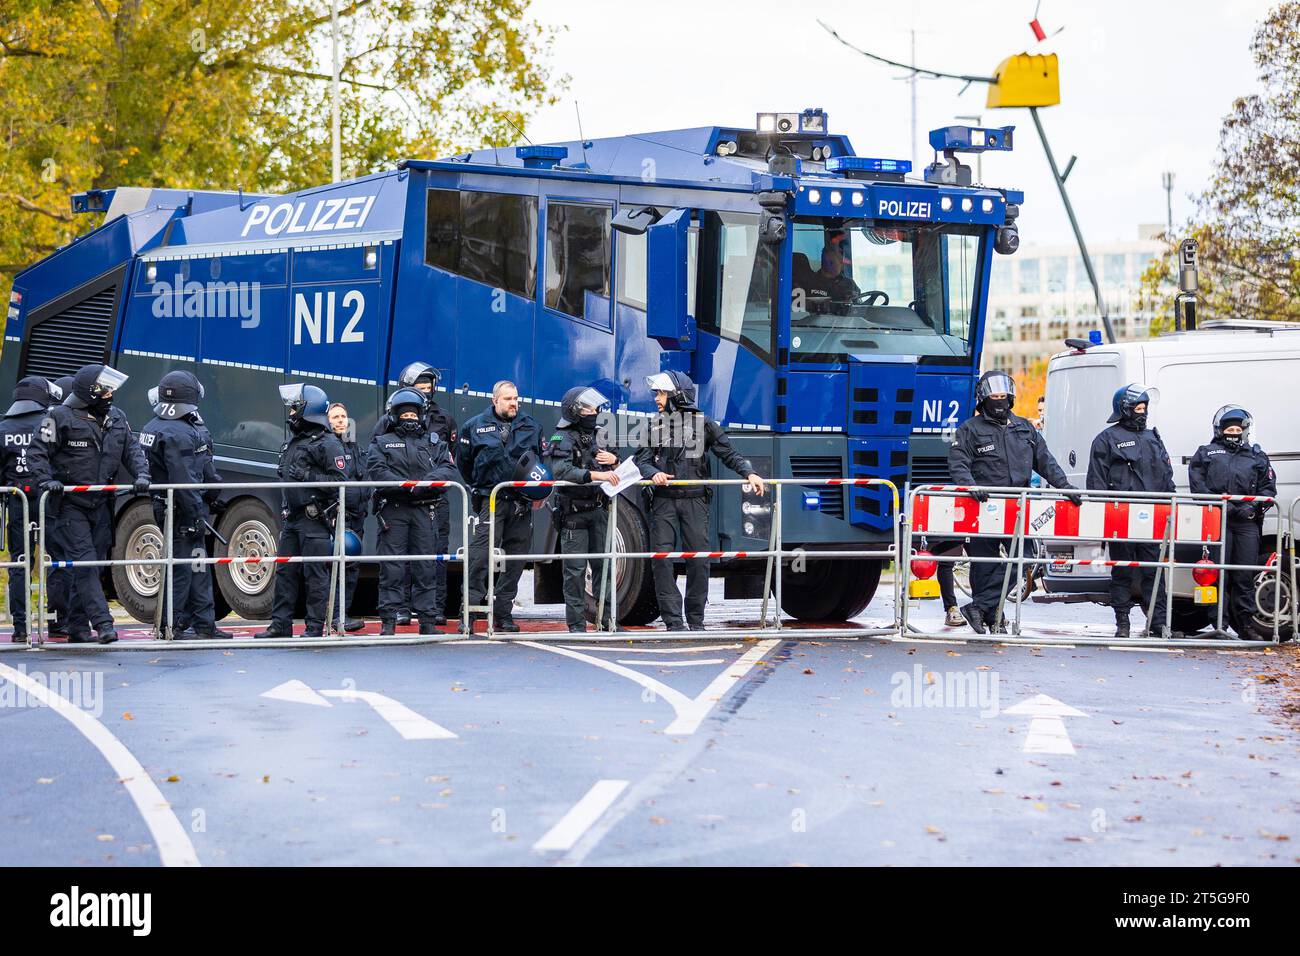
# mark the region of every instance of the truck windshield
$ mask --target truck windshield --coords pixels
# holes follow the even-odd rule
[[[795,220],[792,257],[791,362],[836,363],[855,355],[886,354],[967,358],[971,353],[971,316],[975,305],[982,239],[980,227],[863,220],[800,218]]]

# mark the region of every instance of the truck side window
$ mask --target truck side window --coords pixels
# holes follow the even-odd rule
[[[607,310],[610,290],[610,207],[550,202],[547,207],[546,242],[546,283],[545,306],[571,316],[589,318],[606,324],[609,314],[587,316],[587,293],[602,297]]]
[[[498,193],[429,189],[426,203],[426,239],[425,260],[427,264],[532,299],[536,288],[536,249],[537,201],[535,197]]]
[[[647,238],[644,233],[633,235],[619,232],[617,236],[618,248],[618,261],[617,294],[619,303],[645,311],[647,307]]]
[[[778,268],[777,245],[759,241],[758,216],[746,214],[710,212],[706,214],[708,261],[706,265],[708,280],[702,285],[707,298],[697,316],[698,328],[747,345],[766,361],[771,362]]]

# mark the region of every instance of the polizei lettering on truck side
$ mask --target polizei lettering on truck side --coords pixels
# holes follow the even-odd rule
[[[376,197],[368,196],[325,198],[314,201],[283,202],[275,205],[268,203],[255,205],[250,210],[240,237],[247,237],[254,227],[261,226],[261,232],[254,235],[276,236],[363,228]]]
[[[880,199],[877,203],[877,216],[884,218],[904,218],[927,219],[932,218],[932,203],[928,201],[889,199]]]

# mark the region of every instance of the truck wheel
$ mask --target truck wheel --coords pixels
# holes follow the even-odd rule
[[[782,610],[801,621],[848,621],[862,612],[873,598],[878,586],[883,567],[882,560],[828,559],[812,559],[806,561],[806,569],[800,573],[784,572],[782,582]]]
[[[161,558],[165,556],[165,548],[161,531],[155,522],[151,505],[147,499],[138,499],[125,508],[117,522],[111,557],[115,560]],[[111,569],[112,584],[118,601],[131,616],[141,623],[153,624],[165,566],[159,565],[114,565]]]
[[[276,553],[279,521],[265,503],[256,498],[245,498],[232,503],[222,516],[219,529],[230,545],[224,546],[217,542],[217,556],[241,558],[256,557],[273,557]],[[252,621],[270,620],[273,600],[274,563],[218,565],[216,575],[219,591],[236,618]]]
[[[627,560],[620,558],[615,561],[615,579],[617,588],[619,620],[620,625],[635,626],[649,624],[657,617],[659,612],[649,559]],[[634,507],[619,507],[614,538],[615,552],[644,552],[649,550],[649,532],[644,518]],[[596,619],[597,602],[592,590],[592,573],[589,565],[587,572],[587,619],[593,623]]]
[[[1290,576],[1287,568],[1282,569],[1280,594],[1275,593],[1275,576],[1267,572],[1256,573],[1254,581],[1255,612],[1248,621],[1242,622],[1242,636],[1250,640],[1273,641],[1274,604],[1278,605],[1278,638],[1285,643],[1293,639],[1292,613],[1294,596],[1291,591]],[[1268,555],[1262,555],[1257,562],[1261,564],[1268,560]]]

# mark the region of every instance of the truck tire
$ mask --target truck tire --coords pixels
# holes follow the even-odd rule
[[[659,612],[649,559],[628,560],[616,559],[615,564],[615,579],[617,583],[619,625],[636,626],[649,624],[658,617]],[[614,547],[616,552],[644,552],[649,550],[649,531],[644,517],[636,508],[619,506]],[[597,602],[592,590],[592,574],[588,566],[587,579],[587,619],[593,623],[596,619]]]
[[[802,573],[783,572],[782,587],[782,610],[801,621],[847,621],[858,615],[869,605],[878,587],[884,562],[879,560],[832,559],[809,559]]]
[[[117,521],[111,557],[115,560],[161,558],[166,555],[162,533],[157,525],[148,498],[139,498],[124,508]],[[154,565],[115,565],[111,567],[112,584],[117,600],[128,613],[139,622],[152,625],[165,569],[162,564]]]
[[[270,557],[276,554],[279,525],[279,519],[264,502],[255,498],[242,498],[230,504],[222,516],[218,529],[229,543],[228,547],[217,543],[217,556],[240,557]],[[216,579],[221,596],[236,618],[251,621],[270,620],[273,598],[274,563],[217,565]]]

